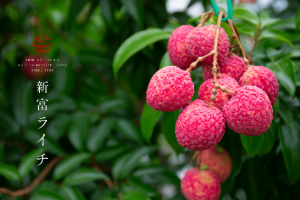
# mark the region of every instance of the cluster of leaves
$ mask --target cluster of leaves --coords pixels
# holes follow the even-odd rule
[[[151,76],[160,68],[171,64],[166,51],[167,41],[172,31],[182,24],[189,23],[195,25],[199,22],[199,18],[191,19],[184,13],[167,14],[164,0],[127,0],[113,1],[109,0],[27,1],[17,0],[13,2],[7,1],[0,9],[0,20],[5,28],[1,29],[0,90],[0,187],[16,190],[26,187],[34,180],[54,157],[61,155],[62,159],[44,181],[34,188],[30,195],[30,199],[70,199],[74,200],[93,199],[111,200],[120,198],[125,199],[167,199],[168,195],[164,188],[174,190],[174,200],[184,199],[180,191],[180,171],[187,167],[193,152],[184,150],[177,142],[174,132],[175,123],[179,112],[162,113],[154,110],[145,103],[145,93]],[[227,198],[252,199],[286,199],[299,196],[300,176],[300,130],[299,99],[300,61],[299,14],[288,19],[272,18],[265,11],[258,15],[239,8],[234,10],[234,21],[241,35],[243,44],[248,52],[252,51],[248,41],[256,43],[252,56],[255,64],[269,67],[276,75],[280,84],[280,94],[274,109],[274,119],[271,129],[261,137],[242,137],[228,129],[220,144],[232,155],[233,169],[231,176],[222,186],[222,198]],[[54,72],[39,81],[49,81],[48,94],[36,93],[36,80],[27,80],[22,74],[19,65],[27,54],[36,54],[31,47],[31,40],[40,33],[49,35],[53,42],[53,47],[46,57],[62,60],[68,67],[54,67]],[[196,92],[203,81],[200,68],[192,72]],[[47,98],[48,111],[37,111],[36,99]],[[48,158],[41,166],[37,167],[36,157],[44,152]],[[45,116],[48,121],[45,127],[39,129],[38,119]],[[44,148],[37,142],[46,133]],[[224,22],[222,25],[230,36],[230,30]],[[9,199],[8,195],[0,194],[0,199]],[[39,22],[34,22],[33,16],[38,16]],[[208,6],[208,1],[203,1],[204,5]],[[26,199],[26,197],[18,197],[14,199]],[[213,18],[209,23],[216,23]]]

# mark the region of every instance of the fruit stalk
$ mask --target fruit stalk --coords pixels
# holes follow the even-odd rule
[[[213,76],[213,81],[214,87],[212,91],[212,94],[210,98],[210,106],[214,106],[214,101],[216,97],[217,91],[217,89],[222,89],[220,90],[229,94],[233,93],[232,92],[224,87],[218,84],[217,83],[217,75],[221,76],[220,75],[220,71],[218,67],[217,59],[218,53],[218,48],[219,32],[221,24],[221,20],[223,15],[223,12],[220,12],[219,15],[217,23],[216,31],[215,35],[214,46],[213,52],[212,50],[214,56],[213,61],[213,66],[212,70]]]
[[[245,48],[243,48],[238,35],[235,27],[233,23],[229,18],[228,20],[228,24],[233,32],[232,36],[232,40],[231,43],[232,45],[235,39],[236,39],[238,43],[238,45],[242,53],[244,61],[247,66],[248,69],[249,65],[249,60],[247,58],[246,53],[244,49]]]
[[[201,20],[198,26],[198,27],[202,27],[208,19],[212,17],[215,13],[212,11],[210,12],[208,12],[201,14]]]

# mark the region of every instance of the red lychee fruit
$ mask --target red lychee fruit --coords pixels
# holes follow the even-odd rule
[[[175,128],[175,132],[177,139],[178,143],[182,146],[191,150],[197,151],[206,149],[211,147],[218,143],[222,138],[225,132],[225,121],[224,117],[222,113],[218,108],[214,107],[208,107],[206,103],[200,100],[195,100],[183,108],[177,119]]]
[[[181,181],[181,189],[183,193],[187,200],[218,200],[220,196],[221,191],[221,187],[220,182],[217,176],[212,172],[208,170],[199,170],[195,168],[187,171]]]
[[[273,106],[274,105],[275,105],[277,98],[279,90],[279,86],[278,81],[274,73],[269,69],[265,67],[261,66],[250,66],[240,79],[239,82],[241,86],[250,85],[259,87],[261,89],[266,92]]]
[[[212,93],[213,87],[214,89],[213,79],[207,79],[200,87],[198,93],[198,99],[200,99],[207,103],[208,105],[210,102],[210,98]],[[240,87],[237,81],[229,76],[222,74],[222,75],[221,79],[219,76],[217,79],[217,83],[229,90],[233,92],[238,88]],[[216,97],[214,101],[214,106],[222,110],[223,105],[230,99],[230,95],[228,93],[224,92],[223,92],[219,89],[217,89],[217,92]]]
[[[174,65],[184,70],[186,70],[194,60],[193,59],[186,51],[185,46],[185,41],[187,36],[194,27],[190,25],[182,25],[173,31],[168,42],[168,51],[170,59],[173,65]]]
[[[220,68],[220,73],[225,74],[230,76],[236,80],[239,81],[240,78],[246,70],[246,65],[243,60],[243,59],[238,56],[234,54],[232,54],[232,55],[225,58],[222,62],[218,63]],[[210,64],[204,64],[202,73],[204,80],[210,79],[213,78],[212,69],[212,65]]]
[[[197,163],[201,162],[202,167],[206,166],[208,170],[212,171],[219,179],[222,184],[229,176],[231,172],[232,168],[232,161],[230,156],[228,152],[223,148],[217,145],[215,145],[215,146],[205,150],[198,154],[197,159]]]
[[[50,72],[46,71],[52,68],[48,65],[50,64],[47,60],[47,58],[42,56],[36,55],[29,55],[25,57],[23,61],[23,66],[22,68],[24,76],[29,79],[37,79],[41,78],[45,76]]]
[[[168,112],[174,111],[179,109],[186,105],[192,98],[194,91],[194,86],[190,76],[190,73],[179,68],[175,66],[168,66],[161,69],[154,74],[149,83],[146,97],[148,105],[154,109],[159,111]]]
[[[197,57],[202,57],[206,55],[212,51],[214,46],[214,41],[216,29],[216,25],[207,25],[209,26],[198,27],[194,28],[187,36],[185,46],[188,53],[190,55],[195,59],[199,58]],[[222,62],[222,60],[226,57],[227,57],[229,50],[229,38],[228,36],[222,27],[221,26],[220,31],[218,43],[218,62]],[[204,63],[212,64],[213,60],[213,56],[209,56],[202,60],[203,64]]]
[[[271,103],[267,95],[264,91],[259,88],[255,86],[245,86],[235,90],[230,100],[223,105],[222,111],[226,120],[226,122],[230,129],[240,134],[251,136],[257,136],[262,134],[266,132],[269,128],[273,118],[273,112]]]

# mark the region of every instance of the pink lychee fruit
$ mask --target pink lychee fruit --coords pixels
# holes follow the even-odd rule
[[[200,100],[195,100],[183,108],[177,119],[175,127],[175,132],[177,139],[178,143],[182,146],[191,150],[197,151],[206,149],[211,147],[218,143],[222,138],[225,132],[225,121],[224,117],[222,113],[218,108],[214,107],[208,107],[206,103]]]
[[[194,86],[190,76],[190,73],[179,68],[175,66],[168,66],[161,69],[154,74],[149,83],[146,97],[148,105],[154,109],[159,111],[168,112],[174,111],[179,109],[186,105],[192,98],[194,91]]]
[[[271,103],[266,93],[261,89],[255,86],[245,86],[235,90],[233,94],[231,99],[225,103],[222,109],[226,122],[230,129],[237,133],[249,136],[257,136],[262,134],[266,132],[269,128],[273,118],[273,112]]]
[[[37,79],[42,78],[48,74],[49,72],[47,71],[51,68],[50,66],[47,58],[43,56],[37,55],[29,55],[25,57],[23,61],[23,65],[22,70],[25,77],[29,79]]]
[[[225,74],[230,76],[236,80],[239,81],[240,78],[246,70],[246,64],[245,64],[243,59],[238,56],[234,54],[232,54],[232,55],[225,58],[222,62],[218,63],[220,68],[220,73]],[[202,73],[204,80],[210,79],[213,78],[212,69],[212,65],[210,64],[204,64]]]
[[[208,105],[210,102],[210,96],[211,98],[213,87],[214,89],[213,79],[207,79],[200,87],[198,93],[198,99],[200,99],[207,103]],[[219,76],[217,79],[217,83],[229,90],[233,92],[238,88],[240,87],[237,81],[229,76],[222,74],[222,75],[221,79]],[[223,92],[219,89],[217,89],[217,92],[216,97],[214,101],[214,106],[222,110],[223,105],[230,99],[230,95],[228,93],[224,92]]]
[[[185,46],[188,53],[190,55],[195,59],[199,58],[197,57],[202,57],[206,55],[212,51],[214,46],[214,41],[216,29],[217,25],[207,25],[209,26],[198,27],[194,28],[187,36]],[[229,38],[228,36],[222,27],[221,26],[220,31],[218,43],[218,62],[222,62],[223,59],[228,55],[229,49]],[[209,56],[205,58],[201,61],[204,63],[212,64],[213,60],[213,56]]]
[[[274,105],[275,105],[277,98],[279,90],[279,86],[278,81],[274,73],[269,69],[265,67],[261,66],[250,66],[240,79],[239,82],[241,86],[250,85],[259,87],[261,89],[266,92],[273,106]]]
[[[187,36],[194,27],[190,25],[182,25],[173,31],[168,42],[168,49],[169,57],[173,65],[174,65],[184,70],[186,70],[194,60],[193,59],[187,52],[185,48],[185,41]]]
[[[228,152],[223,148],[217,145],[214,146],[205,150],[198,154],[197,159],[197,163],[201,163],[201,168],[205,167],[209,170],[213,172],[219,179],[222,184],[229,176],[231,172],[232,168],[232,161],[230,156]]]
[[[181,181],[181,189],[183,193],[187,200],[218,200],[220,196],[221,191],[221,187],[220,182],[217,176],[212,172],[208,170],[199,170],[195,168],[188,170]]]

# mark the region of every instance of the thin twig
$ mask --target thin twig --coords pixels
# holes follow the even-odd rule
[[[8,190],[10,189],[2,188],[0,186],[0,191],[2,194],[6,194],[10,196],[10,199],[13,199],[14,197],[21,196],[29,194],[33,190],[36,185],[43,181],[43,180],[49,173],[54,167],[62,158],[58,156],[51,160],[48,164],[39,175],[39,176],[34,179],[31,183],[31,184],[24,188],[19,190],[14,191]]]
[[[229,18],[228,20],[228,24],[233,32],[232,37],[232,41],[231,41],[233,45],[234,38],[235,39],[236,39],[238,43],[239,47],[241,50],[245,64],[246,64],[248,69],[249,65],[249,60],[247,58],[244,48],[243,48],[238,35],[236,29],[236,28],[233,23]]]

